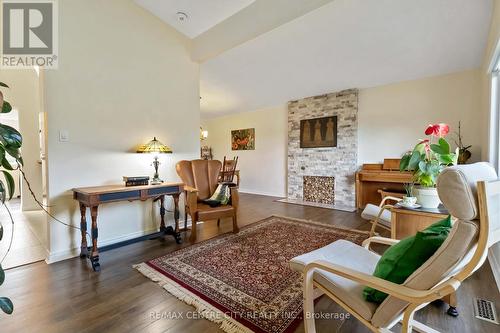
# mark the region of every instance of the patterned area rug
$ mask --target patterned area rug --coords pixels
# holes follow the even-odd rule
[[[238,234],[224,234],[147,262],[133,266],[146,276],[157,282],[171,294],[183,301],[194,306],[202,317],[221,324],[221,329],[227,332],[266,332],[281,333],[293,331],[300,322],[302,315],[302,281],[301,274],[290,270],[288,262],[292,257],[315,250],[339,239],[345,239],[359,244],[370,235],[366,232],[342,228],[310,221],[273,216],[242,228]]]

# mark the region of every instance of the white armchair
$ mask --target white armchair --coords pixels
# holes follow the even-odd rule
[[[362,218],[369,221],[372,225],[370,235],[374,235],[377,227],[381,227],[391,232],[391,209],[395,205],[388,204],[387,201],[392,201],[399,202],[403,199],[392,196],[385,196],[381,202],[378,206],[373,204],[367,204],[361,214]]]
[[[395,244],[398,240],[376,237],[369,238],[360,246],[344,240],[340,240],[319,249],[294,258],[290,262],[292,269],[302,272],[304,277],[304,308],[305,332],[310,333],[315,332],[314,310],[314,288],[318,289],[350,313],[373,332],[388,332],[397,322],[402,322],[402,332],[407,333],[413,330],[420,332],[437,332],[437,331],[413,319],[414,313],[434,300],[440,299],[456,291],[463,281],[484,263],[489,246],[500,239],[500,183],[493,168],[488,163],[475,163],[477,164],[446,168],[438,179],[438,190],[441,200],[453,216],[457,218],[448,237],[434,255],[400,285],[372,276],[373,272],[380,256],[370,250],[370,243]],[[380,304],[371,303],[364,300],[361,292],[366,285],[384,292],[390,295]]]

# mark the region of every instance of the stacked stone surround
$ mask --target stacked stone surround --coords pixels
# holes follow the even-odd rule
[[[288,102],[288,199],[295,200],[303,200],[303,176],[322,176],[335,177],[335,201],[334,206],[355,207],[355,174],[357,166],[358,137],[357,133],[358,107],[358,89],[348,89],[340,92],[311,97]],[[300,148],[300,121],[306,119],[319,118],[337,115],[337,147],[329,148]]]

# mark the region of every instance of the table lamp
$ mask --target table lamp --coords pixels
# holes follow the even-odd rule
[[[164,181],[159,178],[158,167],[160,163],[158,159],[158,154],[163,153],[172,153],[172,150],[170,148],[159,141],[154,136],[153,140],[149,141],[147,144],[143,145],[138,148],[137,153],[148,153],[155,154],[153,164],[155,171],[154,176],[151,182],[151,185],[160,184]]]

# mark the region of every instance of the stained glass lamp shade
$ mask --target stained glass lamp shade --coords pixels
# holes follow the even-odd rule
[[[160,163],[157,155],[163,153],[172,153],[172,150],[167,146],[162,143],[154,137],[153,139],[146,144],[141,146],[137,149],[137,153],[148,153],[155,154],[153,164],[155,171],[154,176],[150,184],[159,184],[163,182],[159,177],[158,171],[158,167]]]

